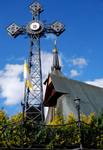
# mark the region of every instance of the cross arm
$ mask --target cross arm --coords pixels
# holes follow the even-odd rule
[[[8,34],[14,38],[15,38],[21,34],[23,34],[25,30],[25,28],[17,25],[17,24],[13,22],[13,23],[9,25],[6,29],[7,29]]]
[[[34,22],[36,21],[33,21],[29,22],[26,26],[22,26],[22,27],[17,25],[16,23],[13,23],[7,27],[7,30],[8,34],[14,38],[15,38],[20,35],[22,35],[26,33],[29,35],[35,35],[40,37],[43,36],[48,33],[52,33],[56,35],[57,36],[58,36],[63,32],[64,32],[65,29],[63,24],[60,22],[56,21],[51,24],[45,25],[43,22],[39,21]]]
[[[46,26],[45,31],[47,33],[52,33],[56,35],[57,36],[58,36],[65,31],[65,27],[64,24],[63,24],[60,22],[57,21],[53,22],[53,23]]]

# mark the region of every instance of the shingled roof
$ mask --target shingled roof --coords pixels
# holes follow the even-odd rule
[[[73,112],[76,116],[77,114],[77,112],[75,106],[74,99],[77,97],[79,97],[81,101],[80,100],[81,109],[81,113],[90,114],[91,112],[95,112],[97,115],[103,111],[103,88],[98,87],[94,86],[78,81],[70,79],[67,78],[60,73],[60,71],[55,71],[50,74],[49,73],[49,78],[51,78],[51,81],[56,92],[63,93],[57,99],[57,101],[55,98],[51,101],[56,101],[56,104],[55,106],[58,112],[59,111],[65,118],[69,113]],[[52,108],[50,108],[48,114],[49,120],[51,117],[49,115],[52,110]]]

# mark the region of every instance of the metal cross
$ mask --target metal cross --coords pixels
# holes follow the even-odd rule
[[[46,24],[42,21],[40,19],[40,13],[43,12],[43,8],[37,1],[29,6],[29,8],[32,14],[32,21],[30,21],[27,25],[23,26],[19,26],[15,23],[13,23],[9,26],[7,28],[8,33],[14,38],[15,38],[20,35],[24,35],[25,34],[29,36],[30,40],[30,47],[28,61],[30,74],[31,78],[31,82],[33,86],[33,90],[32,92],[27,88],[25,86],[25,92],[24,103],[22,103],[23,109],[23,113],[24,111],[26,115],[26,119],[29,119],[38,123],[39,121],[39,123],[44,121],[44,112],[43,101],[43,97],[42,78],[41,62],[40,45],[40,38],[47,36],[45,35],[51,33],[57,35],[55,36],[59,36],[65,29],[64,30],[64,25],[60,22],[56,21],[51,24]]]

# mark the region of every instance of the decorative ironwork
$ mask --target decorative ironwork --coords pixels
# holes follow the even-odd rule
[[[30,10],[32,13],[33,14],[36,16],[36,15],[40,14],[43,10],[42,6],[37,2],[34,3],[29,6]]]
[[[19,35],[22,35],[26,34],[29,36],[30,40],[30,48],[28,61],[30,74],[31,78],[31,82],[33,86],[33,90],[31,91],[27,88],[25,88],[25,93],[24,102],[22,102],[23,114],[23,120],[24,118],[24,113],[26,113],[26,119],[28,119],[32,120],[36,122],[42,122],[44,119],[44,114],[43,101],[43,97],[42,78],[41,63],[40,44],[40,38],[46,36],[46,34],[50,33],[54,34],[58,36],[64,31],[64,25],[61,23],[57,21],[55,23],[48,25],[47,25],[43,22],[40,19],[40,14],[43,10],[42,6],[37,2],[35,2],[29,6],[29,8],[32,14],[32,21],[27,24],[26,26],[20,27],[14,23],[10,25],[7,29],[8,33],[13,37],[15,38]]]
[[[17,36],[22,33],[22,31],[21,27],[14,23],[12,23],[8,28],[7,26],[7,30],[10,35],[15,38]]]
[[[64,25],[61,23],[57,21],[51,25],[51,27],[55,32],[59,34],[63,31],[64,31]]]

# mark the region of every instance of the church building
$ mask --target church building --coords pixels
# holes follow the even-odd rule
[[[69,79],[62,74],[61,69],[59,62],[58,51],[56,44],[53,50],[53,64],[51,68],[51,72],[44,83],[46,87],[44,101],[44,107],[48,107],[48,113],[46,118],[46,122],[51,122],[58,111],[64,118],[68,116],[69,113],[74,113],[77,118],[77,112],[75,104],[75,98],[79,98],[80,100],[80,112],[85,114],[88,115],[92,112],[93,112],[97,115],[99,115],[102,111],[103,113],[103,88],[98,87],[91,85],[78,81],[70,79]]]

